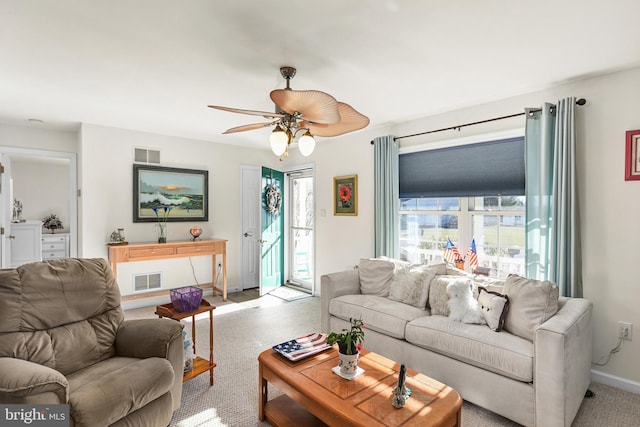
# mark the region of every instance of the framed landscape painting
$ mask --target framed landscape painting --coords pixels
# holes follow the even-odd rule
[[[158,216],[162,217],[166,216],[166,220],[172,222],[208,221],[208,170],[185,169],[147,165],[133,164],[133,222],[158,222]]]
[[[350,175],[348,176],[344,176],[334,177],[334,215],[346,215],[357,216],[357,175]]]

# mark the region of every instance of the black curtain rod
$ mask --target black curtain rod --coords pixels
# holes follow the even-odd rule
[[[450,130],[458,130],[463,127],[486,123],[501,120],[515,117],[524,115],[527,113],[525,112],[518,113],[489,119],[468,123],[450,127],[433,130],[424,132],[407,135],[403,136],[395,137],[394,141],[401,139],[445,131]],[[576,105],[581,106],[586,104],[586,99],[581,98],[576,101]],[[529,112],[534,112],[541,111],[541,109],[533,109]],[[371,143],[373,146],[374,142],[372,139]]]

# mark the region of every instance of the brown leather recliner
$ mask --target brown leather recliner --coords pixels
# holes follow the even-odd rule
[[[103,259],[62,259],[27,264],[14,269],[0,270],[0,403],[25,404],[69,404],[71,426],[167,426],[173,413],[180,406],[183,368],[183,344],[180,323],[167,319],[153,319],[125,320],[120,303],[120,292],[108,263]]]

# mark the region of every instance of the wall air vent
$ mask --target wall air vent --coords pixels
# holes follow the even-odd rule
[[[141,163],[145,163],[160,164],[160,150],[154,150],[145,148],[135,147],[134,150],[134,162]]]
[[[162,288],[162,273],[150,273],[148,274],[141,274],[133,275],[134,292],[143,292],[153,290],[158,290]]]

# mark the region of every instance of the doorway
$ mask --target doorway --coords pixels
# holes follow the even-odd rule
[[[4,167],[0,185],[0,223],[4,233],[0,237],[0,263],[3,268],[8,268],[12,265],[11,256],[11,226],[13,218],[13,210],[14,198],[18,198],[24,205],[25,219],[41,220],[45,213],[52,213],[47,209],[55,206],[56,213],[62,213],[64,227],[64,232],[69,233],[69,257],[78,257],[78,252],[77,175],[77,155],[73,153],[51,151],[13,147],[0,147],[0,161]],[[44,205],[42,201],[59,189],[61,189],[58,197],[51,197]],[[64,170],[57,182],[54,177],[60,169]],[[14,186],[17,191],[13,192]]]
[[[288,248],[288,283],[304,289],[313,293],[314,277],[314,198],[314,178],[312,169],[306,169],[287,173],[288,202],[288,216],[287,220]]]

